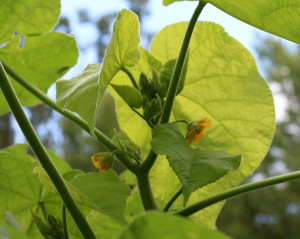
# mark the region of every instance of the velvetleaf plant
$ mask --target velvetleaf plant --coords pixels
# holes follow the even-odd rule
[[[207,4],[211,4],[236,18],[265,31],[300,44],[300,3],[296,0],[269,0],[261,1],[215,0],[199,1],[190,21],[173,24],[162,29],[154,38],[149,51],[140,47],[139,22],[137,17],[132,11],[122,10],[114,23],[113,34],[102,63],[89,65],[77,76],[69,80],[58,80],[77,62],[78,50],[74,36],[51,31],[57,22],[60,9],[60,1],[25,0],[21,1],[5,1],[0,4],[0,83],[1,89],[0,113],[12,111],[38,161],[26,153],[26,145],[14,145],[0,151],[0,185],[1,237],[8,238],[115,238],[125,239],[136,238],[206,238],[224,239],[229,237],[213,229],[215,221],[223,204],[222,200],[256,189],[300,178],[300,172],[295,172],[239,186],[243,179],[252,174],[266,154],[273,136],[275,126],[273,98],[268,85],[258,72],[253,57],[239,42],[232,38],[218,24],[198,21],[199,16]],[[52,152],[44,148],[21,107],[44,103],[74,122],[107,148],[106,152],[95,152],[91,159],[101,172],[86,173],[71,168],[61,159]],[[115,98],[117,115],[121,128],[111,140],[95,127],[95,121],[105,92],[110,92]],[[119,176],[109,167],[116,160],[120,161],[127,170]],[[52,101],[45,93],[56,80],[57,102]],[[177,1],[164,0],[162,4],[167,5]]]

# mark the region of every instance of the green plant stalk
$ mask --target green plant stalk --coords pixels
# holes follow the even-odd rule
[[[61,197],[64,203],[68,209],[84,238],[89,239],[97,239],[90,227],[85,218],[76,204],[69,191],[62,177],[52,162],[50,158],[37,135],[34,130],[31,124],[26,116],[18,99],[11,84],[2,64],[0,60],[0,85],[3,94],[22,131],[29,143],[33,151],[55,186]]]
[[[180,79],[180,76],[188,49],[189,44],[193,31],[195,25],[199,16],[203,9],[206,4],[205,2],[200,1],[197,7],[194,12],[190,22],[187,29],[181,48],[180,52],[175,65],[170,84],[168,89],[167,94],[166,100],[163,108],[160,123],[165,123],[169,121],[169,119],[174,99],[175,98]],[[137,176],[139,189],[141,194],[141,198],[145,209],[156,209],[156,207],[149,181],[149,172],[155,162],[157,155],[151,150],[148,155],[144,162],[139,167],[136,174]]]
[[[63,228],[64,234],[64,239],[69,239],[69,237],[67,227],[66,211],[66,206],[64,205],[63,204],[62,213]]]
[[[128,77],[129,77],[132,84],[138,91],[139,89],[139,88],[132,74],[131,73],[127,68],[123,67],[120,69],[125,73],[126,73]]]
[[[169,119],[174,99],[175,98],[180,79],[180,75],[182,70],[184,61],[186,56],[189,44],[195,24],[206,3],[200,1],[199,4],[195,10],[187,29],[181,48],[180,52],[175,65],[170,84],[168,90],[166,100],[162,111],[162,115],[159,123],[165,123],[169,121]],[[149,176],[141,178],[138,178],[138,182],[140,192],[143,192],[144,195],[142,199],[145,209],[149,207],[155,207],[156,208],[151,189],[149,181]],[[140,166],[138,171],[145,172],[149,175],[149,172],[155,162],[157,155],[151,150],[148,155],[146,159]],[[148,185],[145,189],[144,185]],[[148,198],[150,198],[148,203]],[[145,182],[142,181],[145,180]]]
[[[138,171],[136,175],[141,199],[145,210],[156,210],[157,208],[153,195],[150,184],[149,177],[149,172],[140,170],[141,171]]]
[[[54,110],[60,113],[75,123],[88,133],[91,134],[88,124],[86,122],[76,115],[69,111],[64,111],[59,107],[57,106],[56,102],[51,99],[43,92],[39,89],[37,88],[28,81],[23,78],[3,62],[2,63],[6,72],[14,79],[25,88],[39,99],[50,107]],[[100,131],[96,128],[94,132],[96,136],[98,141],[104,145],[109,151],[119,150],[119,148],[105,135]],[[136,167],[135,166],[128,158],[123,155],[122,155],[117,158],[131,171],[134,172]]]
[[[169,87],[167,93],[166,99],[162,112],[160,123],[167,123],[169,120],[174,100],[180,80],[180,77],[184,63],[188,50],[189,44],[192,36],[193,30],[198,18],[206,4],[206,2],[200,1],[199,2],[199,3],[193,14],[186,31],[180,51],[180,52],[175,64],[174,71],[173,71]]]
[[[296,172],[289,173],[259,181],[238,186],[222,192],[207,198],[194,204],[187,207],[175,213],[175,214],[183,216],[189,216],[207,207],[219,202],[239,195],[256,190],[262,188],[294,180],[299,179],[300,179],[300,171],[296,171]]]
[[[168,212],[168,211],[173,204],[182,193],[183,192],[183,188],[181,187],[173,196],[170,200],[166,205],[163,210],[164,212]]]

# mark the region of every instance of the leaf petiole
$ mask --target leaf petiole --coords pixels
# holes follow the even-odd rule
[[[219,193],[189,206],[175,213],[175,214],[183,216],[189,216],[201,210],[214,204],[227,199],[246,193],[262,188],[267,187],[273,185],[279,184],[284,182],[288,182],[293,180],[300,179],[300,170],[298,171],[281,175],[256,182],[246,184],[235,187]]]

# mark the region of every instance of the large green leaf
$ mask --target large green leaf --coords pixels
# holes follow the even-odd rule
[[[126,10],[122,10],[118,15],[117,19],[114,25],[112,38],[108,46],[106,51],[101,69],[99,80],[99,91],[98,102],[100,102],[106,89],[110,82],[119,71],[125,68],[135,66],[138,62],[140,58],[139,45],[140,41],[139,30],[139,22],[137,16],[133,12]]]
[[[97,102],[98,92],[98,80],[101,64],[92,64],[94,65],[89,65],[77,76],[69,80],[63,80],[57,81],[56,88],[57,86],[57,104],[64,110],[69,110],[77,113],[84,119],[91,123],[95,116]]]
[[[125,222],[123,214],[127,197],[130,195],[130,191],[129,187],[122,183],[115,173],[111,170],[101,173],[93,173],[83,174],[76,170],[72,170],[67,172],[62,175],[67,185],[75,200],[82,205],[98,211],[102,213],[111,217],[121,223]],[[41,182],[46,189],[55,194],[58,195],[57,191],[55,187],[43,168],[38,167],[34,169],[34,173],[38,174]]]
[[[175,123],[169,123],[156,126],[153,131],[152,147],[155,153],[163,155],[166,155],[172,168],[179,178],[183,186],[184,205],[193,191],[197,189],[214,182],[224,176],[230,171],[237,169],[240,165],[241,155],[229,155],[223,152],[217,151],[203,151],[194,149],[187,144],[186,140]]]
[[[25,152],[26,146],[24,145],[18,145],[6,150],[0,151],[0,195],[1,193],[0,202],[0,213],[2,214],[6,211],[12,212],[18,220],[19,223],[23,231],[29,231],[32,223],[30,219],[30,208],[35,208],[41,196],[41,185],[37,179],[37,176],[32,174],[32,171],[35,164],[34,159],[23,153],[22,157],[13,154],[14,149],[18,150],[22,148],[23,152]]]
[[[91,212],[93,213],[90,213],[87,219],[89,224],[91,227],[95,235],[100,239],[114,239],[119,235],[122,230],[124,225],[121,224],[115,220],[110,217],[95,211]]]
[[[78,191],[75,192],[72,188],[71,190],[77,201],[84,205],[110,216],[120,222],[125,222],[123,215],[126,201],[126,199],[130,194],[130,189],[128,186],[121,182],[117,175],[111,170],[101,173],[91,173],[79,175],[74,178],[71,182],[72,186]]]
[[[41,238],[40,234],[32,219],[30,209],[41,214],[41,206],[43,205],[48,213],[60,218],[62,210],[62,202],[60,197],[51,193],[45,193],[41,184],[36,175],[32,173],[34,168],[39,165],[37,161],[26,153],[26,145],[16,145],[9,148],[6,148],[0,151],[0,172],[1,170],[0,179],[0,218],[7,211],[12,212],[21,226],[23,232],[31,238]],[[67,213],[68,221],[68,228],[69,232],[73,237],[71,238],[80,238],[80,234],[74,222]],[[60,167],[60,163],[56,164],[63,170],[66,169],[66,166]],[[57,161],[58,157],[53,161]]]
[[[139,33],[139,22],[137,16],[129,10],[122,10],[118,15],[117,19],[114,25],[112,38],[107,48],[102,65],[90,65],[79,75],[69,81],[62,81],[58,82],[57,91],[58,92],[57,96],[58,104],[64,108],[78,113],[89,125],[91,131],[93,131],[96,118],[99,107],[105,91],[110,82],[119,71],[124,68],[131,67],[137,64],[140,56],[139,51],[139,44],[140,40]]]
[[[151,238],[162,239],[168,238],[177,239],[228,239],[230,238],[221,233],[196,224],[186,219],[181,217],[164,214],[156,212],[148,212],[150,213],[143,214],[135,218],[135,220],[125,228],[119,239],[153,239]]]
[[[1,14],[0,17],[1,26],[0,31],[0,45],[7,41],[12,37],[14,32],[26,35],[34,35],[49,31],[51,30],[58,21],[60,10],[60,0],[45,1],[41,0],[1,0],[0,3]]]
[[[239,169],[229,173],[219,180],[200,189],[193,194],[188,203],[194,202],[239,184],[244,178],[252,174],[264,157],[269,147],[274,131],[274,108],[272,95],[267,84],[258,72],[253,57],[244,47],[225,33],[223,28],[213,23],[198,22],[195,27],[194,35],[191,41],[189,53],[189,62],[184,90],[175,99],[172,116],[174,120],[182,119],[193,121],[208,118],[212,120],[212,127],[200,143],[201,148],[205,150],[220,150],[232,154],[243,154],[243,159]],[[160,62],[165,62],[177,56],[187,23],[178,23],[165,28],[155,37],[151,47],[151,52]],[[165,190],[167,196],[178,189],[173,173],[166,162],[159,159],[157,164],[152,171],[153,187],[160,200],[164,201],[169,200],[161,193]],[[222,204],[218,204],[200,212],[197,216],[203,222],[212,226]],[[170,179],[161,179],[161,172],[170,175]]]
[[[23,47],[18,46],[19,37],[17,36],[8,44],[4,48],[0,48],[0,60],[4,62],[21,76],[37,87],[42,91],[46,92],[50,85],[66,73],[72,66],[76,64],[78,56],[78,49],[74,37],[65,34],[53,32],[50,32],[45,34],[36,36],[31,36],[26,38]],[[38,103],[38,99],[13,80],[12,81],[13,86],[20,100],[23,105],[32,105]],[[5,101],[1,92],[0,95],[0,115],[8,110],[8,106],[4,103]]]
[[[17,219],[23,231],[34,238],[37,238],[39,233],[32,220],[31,217],[30,209],[36,210],[43,203],[47,207],[42,194],[42,186],[37,178],[37,176],[32,173],[33,168],[38,164],[33,158],[26,154],[26,145],[17,145],[0,151],[0,195],[1,193],[0,202],[0,214],[4,214],[5,211],[11,211]]]
[[[212,4],[223,11],[240,20],[253,26],[265,31],[295,42],[300,44],[300,2],[297,0],[254,0],[250,1],[230,0],[206,0],[205,2]],[[168,5],[174,2],[179,1],[185,1],[183,0],[163,0],[163,5]],[[190,1],[198,1],[196,0],[187,0]]]

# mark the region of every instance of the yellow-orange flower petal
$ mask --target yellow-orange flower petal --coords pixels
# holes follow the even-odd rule
[[[109,153],[98,153],[92,156],[91,155],[91,159],[95,167],[99,169],[100,172],[107,171],[105,170],[109,169],[112,164],[113,160],[112,155]]]
[[[209,128],[213,125],[212,124],[210,119],[203,119],[197,122],[193,122],[188,128],[188,131],[186,137],[188,143],[190,146],[193,142],[198,143],[200,142],[204,135],[206,135],[206,133],[204,130],[205,128]]]

